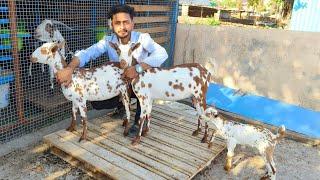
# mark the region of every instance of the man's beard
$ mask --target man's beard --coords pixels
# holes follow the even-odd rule
[[[121,39],[123,39],[127,38],[130,34],[130,32],[126,30],[125,31],[127,34],[124,36],[120,36],[119,34],[121,33],[116,33],[117,37]]]

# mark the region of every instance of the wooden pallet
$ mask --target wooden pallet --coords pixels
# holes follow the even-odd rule
[[[101,117],[93,120],[88,123],[88,141],[78,143],[79,138],[82,131],[82,126],[78,127],[76,132],[73,133],[63,130],[53,133],[44,137],[45,142],[49,144],[53,153],[70,163],[84,170],[94,177],[99,178],[124,179],[190,179],[207,166],[225,149],[225,144],[223,140],[219,138],[216,139],[212,148],[208,149],[207,145],[200,142],[203,133],[196,137],[191,136],[192,131],[196,129],[196,116],[190,114],[182,111],[170,110],[166,105],[155,105],[152,114],[151,130],[147,137],[143,137],[141,143],[135,147],[131,145],[131,138],[123,136],[122,120],[116,119],[112,119],[107,116]]]

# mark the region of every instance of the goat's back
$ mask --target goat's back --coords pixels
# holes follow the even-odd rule
[[[66,88],[64,92],[66,97],[71,97],[67,99],[72,100],[71,96],[72,97],[78,97],[84,98],[91,101],[102,100],[108,99],[117,96],[120,92],[120,88],[123,88],[125,84],[121,78],[121,75],[124,71],[113,65],[103,65],[103,66],[91,69],[86,69],[82,68],[75,71],[72,77],[72,82],[69,87]]]
[[[195,63],[196,64],[189,64],[181,65],[170,68],[152,68],[147,70],[134,80],[132,84],[135,90],[139,93],[143,94],[147,94],[154,99],[173,100],[177,100],[189,97],[192,95],[205,95],[209,82],[208,84],[210,74],[207,70],[200,65]]]

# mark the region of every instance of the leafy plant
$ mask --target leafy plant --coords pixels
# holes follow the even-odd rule
[[[218,6],[226,8],[236,8],[237,6],[237,0],[211,0],[210,2],[210,6],[212,7],[216,7]]]
[[[220,21],[217,20],[213,17],[206,17],[208,18],[204,18],[198,19],[195,23],[195,24],[204,25],[216,26],[220,25]]]
[[[217,20],[212,17],[210,18],[208,18],[207,21],[208,25],[215,26],[216,26],[220,25],[220,21]]]
[[[212,0],[209,2],[211,7],[217,7],[218,5],[218,4],[216,0]]]

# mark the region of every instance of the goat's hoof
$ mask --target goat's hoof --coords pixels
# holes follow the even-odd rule
[[[142,134],[140,134],[144,137],[148,136],[147,135],[147,131],[142,131]]]
[[[149,131],[149,128],[145,128],[144,130],[143,128],[142,135],[144,137],[146,137]]]
[[[127,127],[126,127],[123,134],[124,136],[128,136],[129,132],[129,128]]]
[[[211,148],[213,146],[213,142],[209,142],[208,144],[208,148]]]
[[[140,143],[141,137],[135,137],[137,138],[133,139],[131,144],[134,146],[138,145]]]
[[[86,140],[86,138],[80,137],[79,142],[79,144],[82,140]]]
[[[86,135],[82,135],[79,140],[79,144],[82,140],[87,140],[87,136]]]
[[[267,174],[263,176],[259,179],[262,180],[267,180],[271,179],[270,175]]]
[[[192,134],[192,136],[198,136],[200,131],[202,130],[200,129],[195,130]]]
[[[225,171],[230,172],[231,168],[231,166],[229,165],[225,165],[224,168]]]
[[[75,131],[75,127],[73,126],[68,127],[66,130],[70,132],[71,132]]]
[[[208,141],[207,142],[207,137],[203,137],[201,141],[201,143],[207,143]]]
[[[128,121],[129,120],[125,119],[124,118],[122,126],[125,127],[127,127],[128,123]]]

